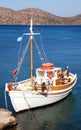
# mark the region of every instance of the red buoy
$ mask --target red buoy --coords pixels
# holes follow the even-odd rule
[[[17,74],[18,70],[16,68],[12,73],[12,77],[13,77]]]

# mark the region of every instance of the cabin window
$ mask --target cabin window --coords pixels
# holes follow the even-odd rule
[[[38,71],[38,77],[44,77],[44,72],[42,71]]]

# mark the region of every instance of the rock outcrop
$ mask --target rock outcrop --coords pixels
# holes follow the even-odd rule
[[[0,130],[2,130],[6,128],[11,127],[17,124],[17,121],[15,117],[13,115],[12,117],[12,112],[4,109],[0,109]]]

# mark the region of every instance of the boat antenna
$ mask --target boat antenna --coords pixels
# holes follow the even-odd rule
[[[33,36],[33,29],[32,25],[33,25],[32,19],[31,17],[30,24],[30,76],[31,80],[30,84],[32,87],[33,81],[33,48],[32,44]]]
[[[33,21],[33,9],[31,7],[31,18]]]

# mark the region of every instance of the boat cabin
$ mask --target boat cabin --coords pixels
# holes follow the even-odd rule
[[[49,82],[55,84],[54,81],[55,80],[59,78],[61,72],[62,72],[61,68],[59,68],[53,67],[55,66],[51,63],[44,63],[46,64],[42,64],[42,66],[40,68],[36,69],[36,81],[38,84],[42,84],[44,81],[47,85],[48,83]]]

